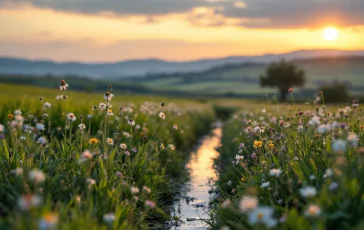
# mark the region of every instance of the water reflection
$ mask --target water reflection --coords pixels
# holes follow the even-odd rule
[[[207,212],[207,208],[210,196],[209,192],[211,189],[212,183],[211,179],[216,179],[216,174],[213,168],[213,158],[217,157],[218,152],[214,149],[219,146],[222,132],[221,125],[220,123],[216,123],[212,135],[206,136],[203,138],[201,143],[196,152],[192,154],[191,158],[187,166],[190,171],[190,181],[182,187],[181,198],[174,206],[175,215],[180,217],[182,221],[179,226],[176,226],[171,229],[204,229],[205,224],[199,219],[204,219],[208,218]]]

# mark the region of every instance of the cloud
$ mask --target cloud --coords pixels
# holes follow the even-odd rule
[[[269,20],[269,22],[263,24],[254,22],[242,23],[243,26],[250,27],[260,27],[283,28],[313,26],[321,26],[329,23],[341,26],[364,25],[364,19],[363,15],[364,9],[364,1],[360,0],[277,0],[245,0],[245,7],[243,8],[226,7],[226,3],[222,3],[225,7],[225,10],[222,14],[226,17],[238,18],[242,17],[251,18],[265,18]]]
[[[148,22],[153,22],[152,18],[158,16],[165,16],[170,14],[183,13],[187,15],[190,22],[196,25],[208,26],[235,25],[254,28],[291,28],[316,27],[329,24],[333,24],[344,27],[349,26],[364,25],[364,0],[0,0],[0,6],[19,6],[23,4],[30,4],[40,8],[49,8],[59,11],[74,12],[88,14],[97,14],[110,13],[120,17],[133,15],[146,16]],[[195,14],[196,9],[210,9],[203,13]]]

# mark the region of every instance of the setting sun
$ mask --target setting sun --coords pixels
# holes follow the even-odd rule
[[[339,33],[337,29],[333,27],[329,27],[325,29],[324,30],[323,34],[325,39],[329,41],[336,40],[339,34]]]

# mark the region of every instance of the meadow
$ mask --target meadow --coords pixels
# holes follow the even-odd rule
[[[169,207],[179,183],[188,177],[184,165],[189,156],[189,150],[196,142],[201,134],[208,132],[211,122],[216,119],[210,105],[205,103],[167,98],[125,95],[113,90],[112,85],[106,86],[104,93],[94,94],[72,91],[72,85],[68,86],[66,82],[61,81],[60,85],[55,85],[53,89],[45,89],[27,86],[0,84],[0,166],[2,170],[0,177],[0,229],[162,229],[166,220],[170,220]]]
[[[324,101],[325,95],[320,95],[321,100],[317,104],[288,102],[289,103],[279,103],[272,100],[268,103],[259,105],[249,104],[236,113],[225,123],[223,130],[222,145],[218,150],[221,155],[215,159],[215,166],[219,176],[216,182],[216,195],[211,202],[210,220],[206,220],[210,229],[295,229],[299,230],[314,229],[364,229],[364,223],[363,219],[364,207],[363,197],[364,191],[363,132],[364,128],[363,113],[358,101],[353,101],[349,106],[341,105],[326,105]]]
[[[219,119],[224,121],[221,143],[214,165],[217,175],[211,195],[205,228],[226,230],[231,229],[362,229],[364,225],[362,218],[364,211],[364,160],[363,137],[364,127],[362,110],[358,100],[338,105],[325,103],[325,95],[319,93],[315,103],[297,101],[294,91],[287,103],[278,102],[275,97],[262,101],[220,98],[197,100],[158,96],[132,95],[113,89],[113,85],[105,85],[103,93],[89,93],[72,89],[72,85],[62,81],[51,89],[0,83],[0,166],[2,170],[0,177],[0,229],[165,229],[167,221],[177,220],[181,217],[171,215],[171,207],[181,185],[189,179],[186,165],[192,150],[202,135],[210,131],[212,123]]]

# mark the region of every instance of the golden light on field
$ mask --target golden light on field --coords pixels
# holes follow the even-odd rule
[[[332,27],[327,27],[329,28],[325,28],[323,32],[324,38],[329,41],[332,41],[337,39],[339,34],[338,30],[336,28]]]

